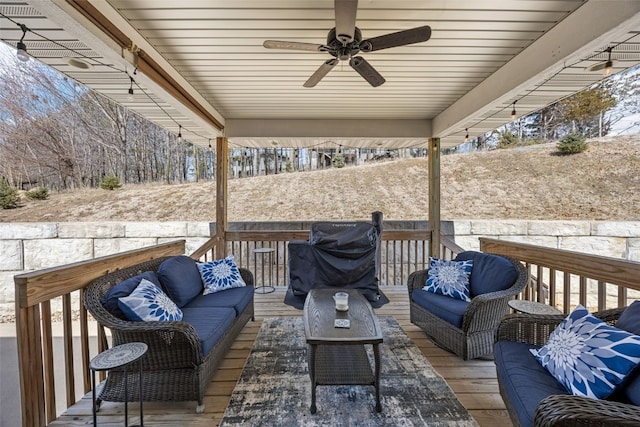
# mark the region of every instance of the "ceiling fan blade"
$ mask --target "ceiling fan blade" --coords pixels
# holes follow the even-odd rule
[[[322,45],[318,44],[288,41],[268,40],[263,41],[263,47],[271,49],[281,49],[301,51],[312,51],[316,52],[321,51]]]
[[[319,67],[309,78],[304,84],[303,86],[308,88],[316,86],[326,75],[330,71],[338,64],[339,60],[337,58],[333,58],[328,60]]]
[[[365,52],[375,51],[388,48],[423,42],[429,40],[431,33],[431,29],[428,25],[416,28],[405,30],[376,37],[365,40],[360,43],[360,49]]]
[[[386,81],[363,57],[357,56],[350,59],[349,65],[374,87],[382,85]]]
[[[352,41],[354,38],[358,0],[335,0],[334,6],[335,10],[336,34],[336,38],[344,45]]]

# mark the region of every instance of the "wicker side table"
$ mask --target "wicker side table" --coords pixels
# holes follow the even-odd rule
[[[95,375],[97,371],[107,371],[113,369],[120,368],[124,368],[125,412],[125,427],[128,427],[127,374],[128,366],[135,362],[138,362],[139,378],[140,423],[139,426],[143,427],[143,408],[142,375],[142,367],[141,360],[148,350],[148,346],[144,343],[138,342],[132,342],[113,347],[99,354],[92,359],[90,363],[90,369],[92,373],[92,390],[93,402],[92,406],[93,414],[93,426],[97,426],[96,386]]]

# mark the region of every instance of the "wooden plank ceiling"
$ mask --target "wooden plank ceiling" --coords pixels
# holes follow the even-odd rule
[[[31,30],[24,39],[30,55],[123,104],[176,133],[180,123],[185,137],[201,145],[224,133],[235,146],[269,146],[296,147],[322,144],[390,148],[425,146],[428,137],[440,137],[445,148],[462,143],[467,129],[471,138],[508,122],[515,101],[518,115],[534,111],[602,79],[602,73],[585,71],[587,67],[607,59],[606,48],[612,47],[616,73],[640,63],[640,2],[633,0],[423,0],[359,0],[356,22],[364,39],[429,24],[433,33],[427,42],[361,54],[386,78],[386,83],[374,89],[343,60],[314,88],[303,88],[303,83],[326,60],[332,58],[328,53],[265,49],[261,43],[269,39],[325,44],[328,31],[335,26],[334,0],[48,0],[4,0],[0,5],[1,40],[14,48],[22,33],[15,22],[24,24]],[[133,73],[137,49],[191,99],[208,113],[200,115],[147,69]],[[82,58],[94,66],[87,71],[69,66],[68,57]],[[136,80],[134,100],[126,99],[131,76]],[[105,34],[105,28],[116,28],[121,40]]]

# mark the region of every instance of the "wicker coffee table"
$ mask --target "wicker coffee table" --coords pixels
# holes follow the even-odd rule
[[[378,345],[384,341],[379,322],[367,300],[356,290],[346,290],[349,294],[349,310],[344,312],[336,311],[333,296],[340,289],[315,289],[310,291],[304,306],[304,320],[306,340],[309,346],[308,357],[312,399],[310,409],[312,414],[316,413],[316,386],[321,385],[371,385],[375,387],[376,405],[376,412],[382,411],[380,400],[380,355]],[[364,345],[372,345],[375,365],[373,372]],[[350,328],[335,327],[336,319],[349,320]]]

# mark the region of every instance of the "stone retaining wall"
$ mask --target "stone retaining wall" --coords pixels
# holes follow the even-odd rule
[[[25,272],[42,269],[180,239],[186,239],[186,254],[191,253],[207,240],[214,225],[207,222],[112,222],[90,223],[0,223],[0,253],[2,257],[0,264],[0,321],[12,319],[15,309],[15,294],[13,276]],[[480,247],[478,237],[488,237],[631,260],[640,261],[640,222],[576,221],[479,220],[459,220],[447,224],[442,230],[447,234],[452,224],[456,243],[465,249],[476,250]],[[265,223],[264,229],[305,229],[305,224],[287,223],[285,228],[284,223]],[[427,226],[425,221],[406,221],[410,228],[422,228]],[[385,221],[385,228],[404,228],[400,222],[394,221],[389,227]]]

